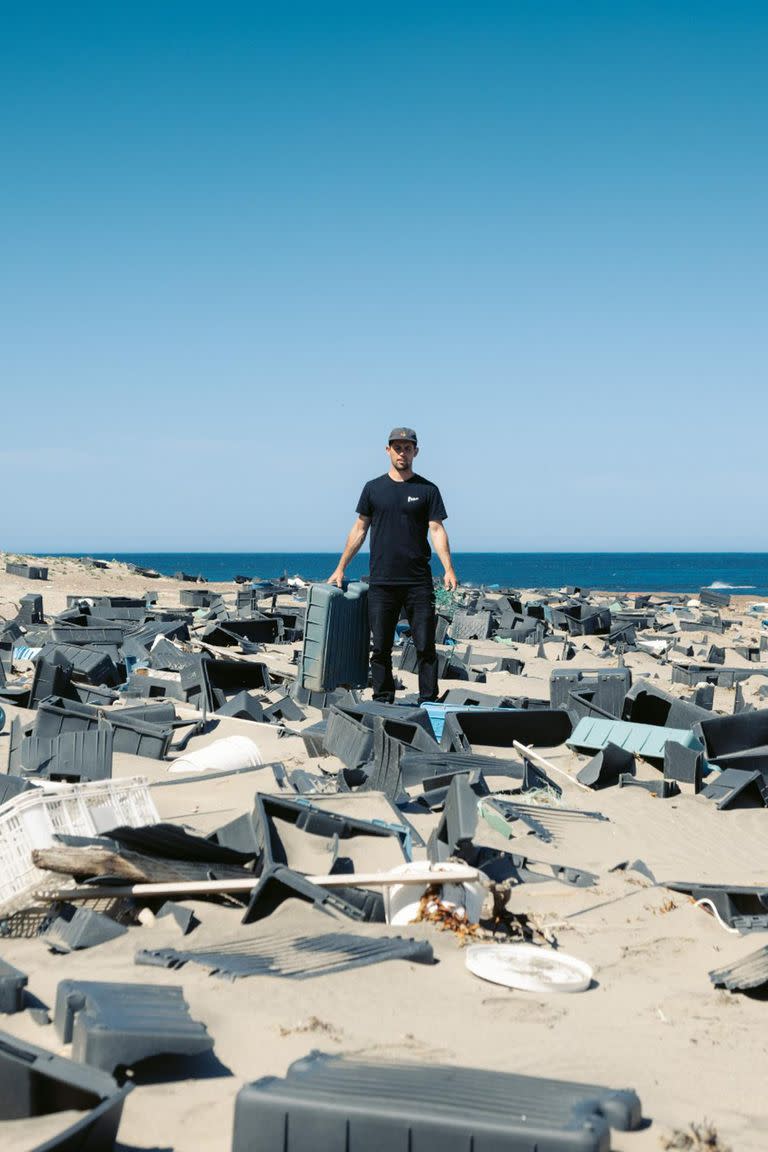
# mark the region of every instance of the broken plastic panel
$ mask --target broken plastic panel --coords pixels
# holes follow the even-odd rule
[[[455,854],[467,854],[477,827],[478,813],[478,796],[471,786],[467,776],[463,774],[453,776],[450,782],[441,819],[430,837],[428,844],[428,855],[432,862],[443,861]]]
[[[233,980],[245,977],[264,975],[300,980],[341,972],[389,960],[406,960],[413,963],[430,964],[434,962],[433,948],[428,942],[399,937],[369,937],[337,932],[309,936],[275,932],[263,934],[249,939],[240,937],[233,941],[193,951],[167,948],[141,950],[136,957],[136,963],[177,969],[186,963],[194,963],[209,969],[211,974]]]
[[[446,690],[441,696],[439,701],[435,703],[428,703],[423,706],[427,711],[451,706],[456,710],[461,710],[468,707],[495,708],[514,708],[519,706],[515,698],[504,696],[496,696],[475,691],[465,687]],[[543,707],[549,707],[548,702],[543,702]]]
[[[149,661],[152,668],[160,670],[181,672],[183,669],[199,665],[199,654],[186,652],[164,636],[158,636],[152,644],[149,654]]]
[[[0,774],[0,807],[22,793],[28,791],[33,790],[35,786],[27,780],[21,778],[17,776]]]
[[[348,874],[353,885],[355,870],[388,869],[411,859],[407,829],[401,824],[388,824],[383,821],[371,821],[334,813],[316,807],[302,797],[286,798],[256,793],[253,822],[257,839],[262,848],[262,862],[265,869],[273,864],[284,864],[300,872],[319,874]]]
[[[115,751],[161,759],[166,755],[172,738],[172,729],[134,719],[128,709],[113,709],[106,718],[113,729],[113,746]],[[56,697],[41,702],[36,713],[33,735],[40,737],[56,737],[63,733],[96,729],[103,714],[101,709]]]
[[[544,843],[554,843],[569,822],[598,821],[606,822],[608,818],[601,813],[578,809],[560,808],[509,800],[500,796],[489,796],[478,803],[478,811],[488,824],[503,836],[511,837],[514,831],[513,827],[518,821]]]
[[[153,645],[158,637],[164,637],[169,640],[176,639],[183,641],[189,641],[189,628],[186,620],[167,620],[153,619],[147,621],[140,627],[126,635],[123,645],[122,652],[124,658],[131,657],[141,661],[146,660]]]
[[[697,722],[708,719],[711,715],[707,710],[687,701],[681,700],[645,680],[636,683],[627,693],[621,714],[621,719],[632,722],[680,729],[691,728]]]
[[[673,741],[686,747],[701,750],[701,743],[692,731],[597,718],[585,717],[580,721],[566,742],[571,747],[580,752],[592,752],[601,750],[610,743],[651,761],[664,761],[664,748],[667,742]]]
[[[411,725],[419,725],[432,738],[433,732],[426,706],[415,706],[404,704],[391,704],[375,701],[356,702],[338,703],[337,708],[373,730],[376,718],[405,723]]]
[[[19,612],[17,618],[20,622],[26,625],[36,625],[45,623],[43,611],[43,599],[42,595],[29,593],[21,597],[19,603]]]
[[[245,690],[231,697],[226,703],[216,710],[216,715],[261,722],[264,720],[264,711],[261,703]]]
[[[309,904],[326,913],[344,916],[360,922],[385,922],[385,912],[382,894],[355,887],[352,882],[349,886],[326,888],[314,883],[301,873],[282,864],[275,864],[265,867],[258,881],[251,893],[242,923],[247,924],[259,921],[270,916],[287,900],[296,899]]]
[[[686,665],[674,664],[672,668],[672,682],[685,684],[693,688],[701,682],[709,683],[719,687],[732,688],[739,682],[755,675],[768,676],[768,668],[764,667],[744,668],[726,668],[709,664],[690,664]]]
[[[239,661],[204,659],[201,665],[203,681],[203,700],[197,706],[205,706],[211,710],[215,710],[225,704],[229,697],[244,690],[269,691],[271,683],[267,666],[263,663],[252,661]],[[182,683],[185,683],[185,673],[182,673]],[[190,703],[195,702],[190,694]]]
[[[65,980],[58,984],[54,1018],[57,1034],[63,1043],[72,1043],[72,1059],[111,1072],[120,1067],[131,1067],[143,1059],[160,1054],[195,1055],[212,1050],[213,1040],[203,1024],[191,1019],[181,986],[176,986]]]
[[[701,794],[705,798],[714,800],[718,809],[737,808],[761,808],[768,805],[768,781],[761,771],[745,771],[732,768],[728,768],[709,779]]]
[[[113,1148],[121,1118],[125,1098],[133,1087],[129,1084],[119,1088],[112,1076],[93,1068],[88,1068],[0,1031],[0,1122],[46,1116],[52,1113],[71,1112],[76,1115],[64,1121],[64,1128],[42,1145],[37,1145],[37,1152],[109,1152]]]
[[[491,613],[486,611],[478,612],[470,612],[458,609],[454,614],[450,625],[447,630],[447,635],[455,641],[472,639],[479,640],[485,640],[490,636],[493,624]]]
[[[192,909],[176,902],[166,901],[156,913],[156,919],[170,918],[174,921],[180,930],[182,935],[189,935],[200,922]]]
[[[704,759],[702,752],[692,748],[688,748],[670,740],[664,746],[664,779],[692,785],[694,793],[698,793],[701,788]]]
[[[0,958],[0,1014],[14,1014],[22,1010],[24,1002],[24,990],[28,982],[28,978],[25,974]]]
[[[202,607],[204,608],[211,607],[214,603],[220,599],[219,594],[206,589],[181,589],[179,592],[179,600],[180,604],[186,607],[198,608]],[[238,592],[238,602],[242,593]],[[248,594],[250,598],[250,590]]]
[[[93,617],[78,617],[83,623],[51,624],[49,631],[51,641],[55,644],[87,645],[96,647],[105,646],[109,649],[118,648],[122,645],[126,629],[115,623],[111,624],[106,621],[98,621]]]
[[[253,644],[273,644],[278,638],[279,620],[268,617],[263,619],[250,619],[246,620],[226,619],[210,625],[203,631],[202,638],[207,644],[230,647],[239,643],[243,640]]]
[[[611,1126],[625,1132],[641,1126],[641,1106],[635,1092],[480,1069],[455,1067],[432,1063],[365,1061],[315,1052],[290,1066],[285,1078],[266,1077],[243,1087],[237,1096],[232,1152],[301,1152],[310,1148],[343,1149],[347,1152],[370,1152],[374,1149],[451,1152],[473,1148],[480,1152],[609,1152]]]
[[[115,687],[121,683],[121,676],[118,667],[109,654],[102,650],[85,645],[45,644],[37,660],[62,665],[71,669],[72,680],[107,687]]]
[[[730,605],[731,597],[729,592],[717,591],[710,588],[701,588],[698,594],[698,597],[701,603],[708,606],[718,608],[728,607]]]
[[[466,863],[481,870],[487,877],[496,883],[510,881],[517,883],[535,883],[546,882],[554,879],[566,885],[580,888],[594,886],[600,878],[595,874],[583,868],[546,861],[534,860],[523,854],[501,851],[485,846],[477,846],[473,844],[460,854]],[[440,846],[438,842],[438,861],[447,858],[440,854]]]
[[[619,788],[630,787],[640,789],[660,799],[668,799],[679,795],[680,791],[677,782],[663,778],[655,780],[640,780],[630,773],[620,773],[617,782]]]
[[[278,689],[267,696],[264,702],[263,713],[265,722],[281,722],[301,721],[306,718],[305,714],[290,695],[280,694]]]
[[[55,663],[39,658],[35,665],[35,669],[27,707],[34,710],[42,700],[54,696],[71,699],[77,699],[77,694],[71,683],[72,677],[72,665],[67,662]]]
[[[555,747],[565,742],[571,734],[572,724],[567,712],[559,709],[471,709],[452,712],[446,715],[441,744],[442,748],[460,751],[471,751],[472,744],[503,747],[511,747],[514,741],[536,747]]]
[[[331,691],[315,690],[302,686],[297,679],[292,684],[290,693],[292,698],[299,704],[324,710],[335,704],[342,704],[356,699],[356,695],[343,688],[338,688]]]
[[[103,913],[90,908],[65,905],[41,934],[46,944],[56,952],[64,953],[91,948],[126,934],[128,929]]]
[[[325,740],[327,731],[327,720],[321,720],[314,724],[306,726],[302,729],[300,734],[304,744],[307,756],[311,758],[319,758],[327,755],[325,744]]]
[[[709,976],[712,983],[715,987],[723,987],[731,991],[753,991],[764,988],[768,983],[768,946],[764,946],[733,964],[710,971]]]
[[[373,729],[353,716],[341,711],[336,705],[329,710],[323,741],[324,751],[326,755],[334,755],[350,768],[359,768],[370,759],[373,747]]]
[[[762,747],[768,744],[768,708],[732,716],[709,717],[701,720],[696,729],[704,743],[708,760],[717,762],[722,756]]]
[[[634,775],[635,769],[634,756],[631,752],[612,743],[608,743],[605,747],[598,752],[587,765],[580,769],[576,777],[578,782],[594,789],[600,789],[617,783],[622,774]]]
[[[403,796],[401,760],[405,746],[403,742],[388,734],[386,721],[381,717],[377,717],[373,733],[373,758],[366,768],[366,777],[359,786],[360,791],[380,791],[394,802]],[[346,775],[342,773],[337,783],[340,790],[350,783]]]
[[[526,765],[513,760],[467,753],[452,752],[428,753],[412,753],[405,750],[400,759],[404,787],[408,788],[457,773],[482,772],[485,777],[498,776],[517,782],[525,791]],[[541,769],[534,769],[535,787],[548,787],[559,794],[560,789]]]
[[[132,670],[129,676],[125,694],[134,697],[153,699],[163,698],[180,700],[184,702],[188,702],[188,693],[182,682],[180,673],[149,669],[143,667]]]
[[[261,845],[257,839],[250,813],[244,813],[212,832],[208,837],[213,843],[232,850],[242,855],[243,863],[257,859],[261,853]]]
[[[141,854],[188,865],[203,865],[202,872],[215,872],[217,877],[248,875],[248,865],[257,854],[248,847],[241,851],[212,837],[202,837],[172,823],[162,822],[136,827],[124,825],[109,830],[109,838],[122,848]]]
[[[703,684],[696,687],[693,701],[696,706],[712,713],[714,703],[714,694],[715,686],[711,684]]]
[[[749,886],[719,885],[682,882],[669,882],[664,885],[671,890],[686,893],[695,901],[706,903],[726,927],[735,929],[743,934],[753,931],[768,931],[768,888]]]

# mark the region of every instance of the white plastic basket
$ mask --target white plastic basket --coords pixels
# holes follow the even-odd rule
[[[20,795],[0,806],[0,920],[34,904],[32,893],[50,879],[53,874],[39,869],[32,863],[32,850],[54,846],[56,833],[95,837],[121,825],[136,827],[158,823],[160,818],[150,794],[147,777],[135,777],[122,780],[99,781],[72,785],[46,785]],[[59,887],[63,878],[57,877]]]

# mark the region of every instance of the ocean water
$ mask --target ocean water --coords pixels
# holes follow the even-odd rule
[[[475,586],[523,588],[574,586],[605,590],[695,592],[703,587],[738,592],[758,598],[768,597],[768,553],[473,553],[454,553],[454,565],[461,582]],[[180,571],[212,581],[230,581],[237,575],[260,579],[299,575],[310,581],[325,580],[335,568],[339,553],[143,553],[94,554],[94,558],[130,562],[170,575]],[[368,571],[368,553],[360,553],[348,567],[347,577],[355,580]],[[439,561],[433,556],[433,568],[437,577],[443,572]]]

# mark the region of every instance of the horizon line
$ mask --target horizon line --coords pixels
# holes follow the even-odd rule
[[[196,551],[188,549],[159,550],[146,546],[142,548],[133,548],[63,551],[57,550],[4,548],[3,552],[33,556],[48,556],[81,558],[90,556],[129,555],[151,554],[158,556],[250,556],[275,555],[292,556],[311,555],[334,556],[339,554],[338,549],[328,551],[321,549],[286,549],[274,548],[255,551],[228,549],[205,551]],[[768,550],[733,549],[705,550],[700,548],[623,550],[619,549],[596,548],[578,551],[550,549],[530,550],[466,549],[453,551],[453,555],[534,556],[585,556],[604,555],[627,556],[660,556],[691,555],[723,556],[732,555],[768,556]],[[362,550],[357,555],[366,556],[370,554],[369,550]]]

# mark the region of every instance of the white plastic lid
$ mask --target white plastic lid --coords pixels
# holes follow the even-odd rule
[[[579,992],[587,989],[592,981],[592,969],[586,962],[564,953],[525,943],[515,944],[480,944],[469,946],[466,950],[466,966],[475,975],[487,981],[522,990],[544,993]]]

